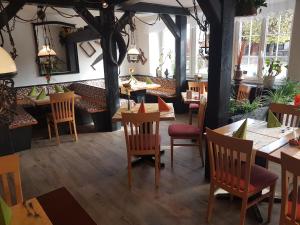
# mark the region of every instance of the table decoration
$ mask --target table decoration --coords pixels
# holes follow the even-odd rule
[[[274,114],[269,110],[268,115],[268,121],[267,126],[268,128],[272,128],[281,127],[282,125]]]
[[[4,201],[1,197],[0,195],[0,224],[3,225],[10,225],[12,216],[12,212],[11,209]]]
[[[33,97],[39,96],[38,95],[38,94],[37,90],[35,86],[33,86],[28,94],[28,96]]]
[[[144,101],[142,101],[138,111],[138,113],[146,113],[146,109],[145,106]]]
[[[170,109],[166,102],[162,99],[159,97],[158,96],[158,101],[159,111],[161,112],[165,111],[169,111]]]
[[[35,98],[38,100],[42,100],[46,98],[47,96],[46,97],[46,93],[45,89],[42,89],[38,96]]]
[[[191,90],[188,90],[187,89],[186,94],[187,99],[192,99],[193,95],[192,97],[193,93]]]
[[[64,91],[62,87],[58,85],[55,85],[54,88],[55,88],[55,92],[58,93],[63,93]]]
[[[242,139],[246,139],[246,135],[247,131],[246,133],[247,127],[247,118],[239,128],[237,131],[233,132],[233,135],[231,136]]]

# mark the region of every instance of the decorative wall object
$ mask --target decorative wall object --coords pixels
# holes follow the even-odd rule
[[[83,42],[79,45],[80,47],[85,53],[88,57],[92,57],[96,52],[96,49],[94,48],[90,42]]]

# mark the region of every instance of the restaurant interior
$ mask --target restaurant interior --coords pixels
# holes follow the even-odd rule
[[[0,0],[0,225],[169,225],[173,224],[188,225],[212,224],[217,225],[252,225],[257,224],[300,225],[300,0],[51,0]]]

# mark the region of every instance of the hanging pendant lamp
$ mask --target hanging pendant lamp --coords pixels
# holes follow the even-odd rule
[[[0,78],[9,77],[11,77],[17,74],[17,70],[16,65],[14,61],[10,55],[4,48],[0,47]]]

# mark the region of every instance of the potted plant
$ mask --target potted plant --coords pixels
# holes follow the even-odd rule
[[[276,76],[277,76],[281,73],[283,64],[278,60],[271,59],[267,58],[265,62],[267,69],[266,67],[266,72],[264,77],[263,80],[263,84],[265,88],[271,89],[273,88]]]
[[[234,73],[234,78],[233,76],[234,81],[238,84],[243,80],[243,77],[244,71],[241,70],[241,66],[242,60],[246,45],[247,45],[247,41],[244,39],[242,39],[241,44],[241,46],[237,61],[237,65],[234,67],[236,67]]]
[[[265,0],[238,0],[236,6],[236,16],[250,16],[255,15],[259,12],[260,13],[262,9],[262,7],[267,7],[267,1]]]

